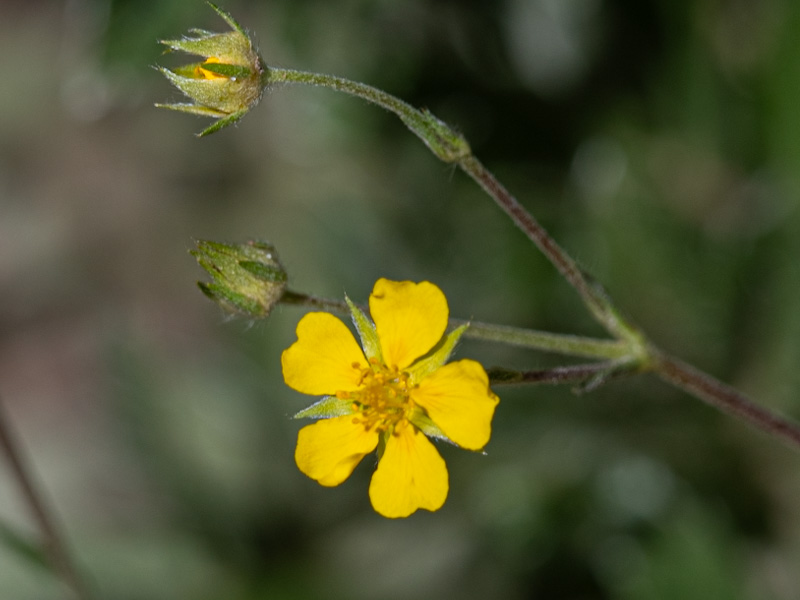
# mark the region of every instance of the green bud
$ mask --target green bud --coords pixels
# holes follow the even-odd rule
[[[160,104],[155,106],[189,113],[217,118],[216,122],[198,135],[203,136],[214,132],[241,119],[260,99],[267,82],[268,68],[255,50],[251,40],[239,24],[228,14],[213,4],[208,4],[228,23],[232,31],[224,33],[214,33],[198,29],[190,30],[191,36],[186,36],[179,40],[165,40],[160,42],[170,49],[204,57],[203,61],[172,69],[156,67],[173,84],[191,99],[194,103]]]
[[[198,282],[201,291],[226,311],[251,318],[266,318],[282,297],[287,284],[287,275],[277,256],[274,246],[266,242],[254,241],[232,245],[209,241],[198,241],[196,250],[190,252],[198,262],[212,277],[212,282]]]

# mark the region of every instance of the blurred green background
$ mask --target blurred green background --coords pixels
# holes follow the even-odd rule
[[[442,511],[390,522],[372,513],[366,493],[373,462],[367,459],[344,485],[328,490],[302,476],[292,461],[298,423],[288,417],[311,401],[282,384],[279,353],[292,342],[301,310],[282,306],[263,324],[228,320],[194,286],[203,275],[187,252],[195,238],[234,242],[258,237],[276,243],[295,290],[364,301],[377,277],[433,281],[444,289],[455,317],[600,336],[571,289],[473,183],[436,159],[388,113],[329,91],[295,87],[272,90],[240,124],[204,140],[193,138],[209,121],[151,107],[181,98],[150,65],[179,65],[183,57],[163,55],[155,40],[180,35],[193,26],[222,31],[224,23],[201,1],[72,0],[37,2],[3,0],[0,7],[0,352],[0,394],[99,599],[208,599],[537,598],[550,599],[797,599],[800,591],[800,455],[649,377],[624,381],[579,398],[566,388],[504,388],[486,457],[443,446],[451,477],[451,494]],[[229,1],[222,5],[253,33],[268,64],[339,74],[383,88],[459,127],[480,157],[659,344],[749,393],[763,404],[800,418],[800,3],[789,0],[502,0]],[[65,592],[53,575],[0,545],[0,597],[16,600],[62,599]],[[458,353],[494,365],[535,368],[564,362],[542,354],[465,341]],[[24,537],[36,534],[5,461],[0,461],[0,522]]]

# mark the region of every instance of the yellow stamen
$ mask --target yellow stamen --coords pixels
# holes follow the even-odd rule
[[[359,380],[359,389],[351,392],[336,392],[338,398],[354,399],[354,407],[360,411],[353,419],[353,423],[362,424],[367,429],[375,428],[381,431],[393,432],[409,425],[408,419],[416,407],[409,395],[409,377],[407,373],[385,367],[374,360],[370,360],[370,366],[361,369]]]

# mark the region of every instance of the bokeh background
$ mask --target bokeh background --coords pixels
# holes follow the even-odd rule
[[[72,0],[32,2],[1,0],[0,10],[0,396],[98,599],[399,599],[444,597],[642,600],[722,598],[792,600],[800,596],[800,455],[649,377],[619,382],[583,397],[561,387],[503,388],[487,456],[442,447],[451,475],[451,494],[443,510],[392,522],[373,514],[366,494],[373,463],[367,459],[343,486],[326,490],[298,473],[292,458],[298,424],[289,417],[311,400],[283,386],[278,359],[303,311],[282,306],[265,322],[230,321],[195,288],[203,275],[188,252],[196,238],[235,242],[259,237],[276,243],[295,290],[364,301],[377,277],[434,281],[445,290],[454,316],[569,333],[601,335],[570,288],[468,178],[436,160],[391,114],[329,91],[295,87],[272,90],[240,124],[201,141],[194,137],[209,121],[151,107],[180,97],[150,65],[181,63],[155,43],[197,27],[222,31],[224,23],[201,1]],[[458,126],[480,157],[583,265],[605,283],[620,305],[661,345],[747,392],[764,405],[800,417],[800,4],[789,0],[504,0],[496,2],[443,0],[230,0],[223,5],[253,33],[268,64],[334,73],[382,87]],[[18,600],[64,598],[59,580],[10,545],[0,545],[0,597]],[[0,522],[6,539],[37,536],[6,463],[0,460]],[[458,352],[489,364],[532,369],[565,362],[543,354],[466,341]]]

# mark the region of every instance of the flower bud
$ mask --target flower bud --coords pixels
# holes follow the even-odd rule
[[[196,250],[190,252],[211,276],[213,281],[208,283],[198,282],[201,291],[226,311],[251,318],[266,318],[282,297],[287,283],[287,275],[277,256],[274,246],[266,242],[254,241],[232,245],[209,241],[198,241]]]
[[[179,40],[165,40],[160,42],[172,49],[204,57],[203,61],[172,69],[157,67],[172,83],[194,102],[173,104],[156,104],[156,106],[216,118],[216,122],[198,135],[207,135],[239,120],[259,101],[267,81],[267,67],[253,47],[252,41],[238,23],[228,14],[209,2],[212,8],[230,25],[232,31],[224,33],[214,33],[198,29],[190,30],[191,36],[186,36]]]

